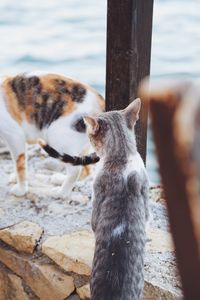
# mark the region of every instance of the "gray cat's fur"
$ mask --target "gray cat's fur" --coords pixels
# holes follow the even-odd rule
[[[95,234],[96,241],[91,280],[91,300],[139,300],[144,284],[143,272],[145,240],[145,227],[148,216],[148,180],[142,160],[137,152],[134,131],[134,125],[138,117],[140,106],[140,99],[137,99],[124,110],[103,113],[97,118],[86,117],[85,121],[91,142],[101,159],[100,166],[95,179],[93,189],[93,200],[92,227]],[[136,167],[130,168],[130,163],[134,165],[134,158],[137,159],[136,163]]]

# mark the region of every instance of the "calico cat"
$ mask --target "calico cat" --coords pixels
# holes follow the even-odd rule
[[[141,104],[140,99],[136,99],[124,110],[103,113],[94,118],[89,116],[84,118],[90,140],[100,159],[93,185],[93,197],[92,228],[94,232],[96,241],[91,278],[91,300],[137,300],[140,298],[144,282],[143,274],[144,262],[144,251],[146,238],[145,233],[145,227],[149,216],[148,201],[148,196],[149,186],[148,179],[142,159],[137,151],[134,133],[134,126],[138,118]]]
[[[61,75],[48,73],[39,75],[33,74],[24,74],[16,76],[3,78],[0,83],[0,135],[8,145],[13,160],[15,164],[17,184],[11,188],[11,193],[17,196],[23,196],[28,190],[28,186],[26,172],[26,143],[34,143],[41,138],[60,153],[66,152],[70,155],[80,155],[85,152],[88,146],[88,141],[83,117],[90,114],[95,115],[104,110],[104,100],[96,91],[89,86],[78,81]],[[71,192],[75,182],[80,173],[81,167],[67,165],[68,176],[63,184],[57,196],[68,197]]]

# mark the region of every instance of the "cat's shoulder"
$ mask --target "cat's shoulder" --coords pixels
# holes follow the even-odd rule
[[[145,171],[146,173],[144,163],[139,153],[137,152],[134,154],[130,155],[127,161],[126,168],[125,166],[124,172],[124,176],[126,177],[131,173],[137,173],[138,175],[143,174],[144,174]]]
[[[145,183],[147,186],[149,181],[144,163],[139,153],[138,152],[133,155],[130,156],[123,173],[123,176],[129,185],[134,186],[142,187]]]

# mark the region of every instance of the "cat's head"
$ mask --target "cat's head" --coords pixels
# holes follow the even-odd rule
[[[124,155],[128,152],[132,151],[136,149],[134,132],[134,126],[139,117],[139,113],[141,105],[141,101],[138,97],[123,110],[117,111],[113,111],[102,113],[96,117],[92,117],[88,116],[84,117],[84,121],[86,125],[89,138],[93,146],[100,157],[107,155],[115,154],[117,150],[120,154]]]

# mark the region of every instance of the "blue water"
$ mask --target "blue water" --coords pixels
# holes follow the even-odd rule
[[[64,73],[77,78],[90,84],[97,89],[100,93],[104,93],[105,85],[105,60],[106,38],[106,1],[83,0],[17,0],[0,0],[0,75],[4,75],[19,72],[39,70],[44,70]],[[155,0],[153,33],[151,75],[155,77],[181,76],[200,77],[200,0]],[[152,138],[149,135],[148,146],[147,167],[151,181],[156,183],[159,179]]]

